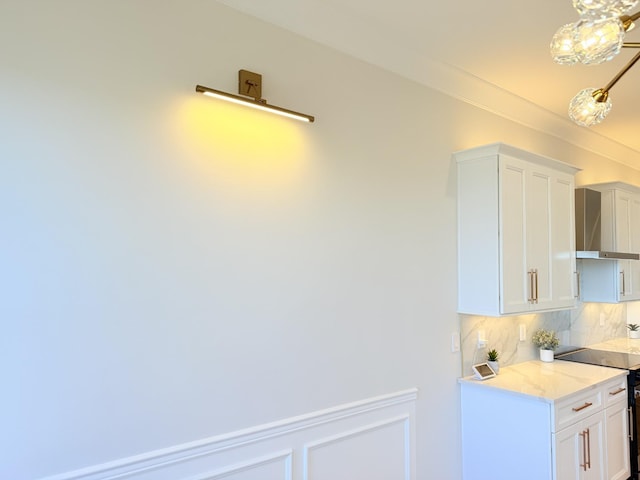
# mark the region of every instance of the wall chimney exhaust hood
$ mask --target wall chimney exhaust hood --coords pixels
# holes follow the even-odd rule
[[[640,260],[640,254],[635,253],[611,252],[601,250],[601,192],[586,188],[575,188],[576,232],[576,257],[579,259],[591,259],[614,260],[620,259],[631,260]]]

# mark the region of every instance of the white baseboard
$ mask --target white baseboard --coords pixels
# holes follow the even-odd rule
[[[371,480],[410,480],[415,478],[415,404],[417,397],[417,388],[359,401],[315,412],[159,450],[41,479],[46,480],[281,480],[334,480],[360,478]]]

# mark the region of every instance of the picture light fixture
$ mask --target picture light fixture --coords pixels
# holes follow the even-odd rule
[[[205,95],[230,102],[269,112],[302,121],[312,123],[315,119],[313,116],[276,106],[267,104],[267,100],[262,98],[262,75],[257,73],[244,70],[240,70],[239,74],[238,95],[221,91],[200,85],[196,85],[196,91]]]

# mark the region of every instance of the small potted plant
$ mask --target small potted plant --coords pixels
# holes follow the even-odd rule
[[[492,369],[493,369],[496,374],[498,374],[500,366],[498,361],[499,359],[499,354],[497,350],[496,349],[492,349],[487,352],[487,362]]]
[[[627,327],[629,331],[629,338],[637,339],[640,338],[640,325],[638,324],[628,324]]]
[[[551,330],[539,329],[533,334],[532,341],[539,349],[540,357],[541,361],[546,362],[552,362],[554,359],[554,351],[559,345],[559,340],[555,331]]]

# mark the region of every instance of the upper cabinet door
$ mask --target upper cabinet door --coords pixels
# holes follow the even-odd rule
[[[640,253],[640,193],[632,197],[630,205],[630,216],[629,237],[630,235],[629,248],[631,253]],[[629,277],[630,289],[629,293],[633,300],[640,300],[640,261],[630,261],[630,272]]]
[[[528,229],[526,224],[527,210],[526,196],[527,188],[527,163],[514,158],[503,156],[499,163],[499,180],[500,193],[499,197],[500,225],[500,235],[496,238],[500,245],[500,270],[501,274],[500,311],[504,314],[524,311],[529,309],[532,292],[531,278],[528,274],[527,255],[527,235]]]
[[[454,154],[458,163],[458,312],[465,313],[498,316],[571,308],[576,305],[574,185],[575,167],[502,144],[495,144]]]
[[[575,244],[575,228],[574,224],[575,216],[575,188],[573,175],[559,174],[553,179],[552,190],[552,203],[554,207],[551,212],[552,253],[551,257],[552,267],[552,274],[551,282],[554,307],[561,308],[566,307],[570,308],[576,305],[577,291]]]
[[[526,219],[527,237],[527,269],[531,278],[533,295],[532,300],[532,306],[536,309],[545,309],[553,304],[552,279],[552,273],[553,267],[552,263],[553,255],[551,213],[552,207],[552,184],[554,180],[550,171],[536,166],[531,166],[528,178]]]

